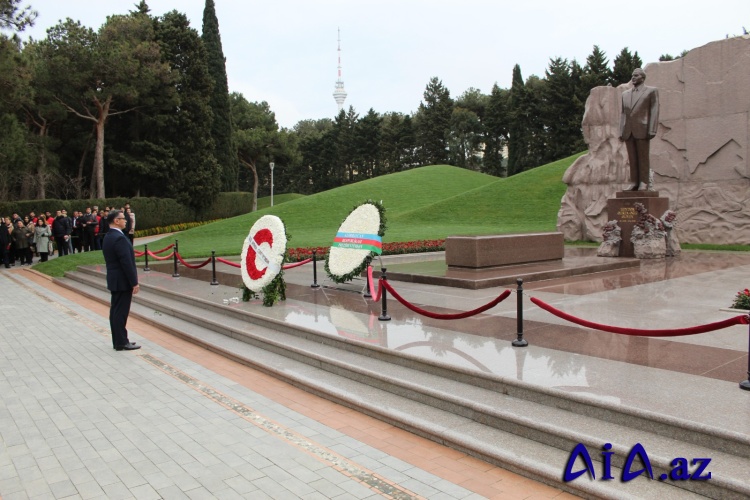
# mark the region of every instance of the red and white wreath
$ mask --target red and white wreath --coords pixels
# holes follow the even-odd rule
[[[243,282],[252,291],[258,293],[276,277],[281,270],[286,249],[287,240],[284,225],[280,218],[272,215],[265,215],[256,221],[244,243],[241,256],[241,267]]]

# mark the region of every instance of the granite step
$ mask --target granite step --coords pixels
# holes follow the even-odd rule
[[[709,432],[697,437],[689,422],[676,422],[644,415],[627,415],[578,398],[569,399],[546,388],[522,387],[484,374],[448,367],[384,349],[295,327],[264,317],[144,284],[141,293],[135,297],[133,314],[191,341],[276,376],[316,394],[357,409],[398,426],[522,474],[561,487],[560,478],[572,448],[582,442],[590,452],[598,476],[601,471],[601,446],[612,442],[612,466],[621,467],[633,443],[641,443],[647,451],[657,477],[670,472],[673,451],[678,449],[683,457],[711,457],[712,481],[690,482],[633,481],[625,485],[618,482],[578,480],[561,486],[583,496],[615,498],[624,494],[639,498],[684,496],[688,490],[714,498],[741,498],[750,495],[750,483],[747,479],[748,447],[741,439]],[[105,303],[109,299],[101,271],[84,269],[68,275],[60,282]]]

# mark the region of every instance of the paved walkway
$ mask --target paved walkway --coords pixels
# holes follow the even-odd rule
[[[256,498],[573,498],[567,494],[503,470],[302,391],[178,339],[135,319],[130,320],[131,338],[145,346],[137,352],[112,351],[107,321],[108,307],[83,298],[30,272],[1,270],[0,275],[0,403],[0,497],[5,500],[20,498]]]

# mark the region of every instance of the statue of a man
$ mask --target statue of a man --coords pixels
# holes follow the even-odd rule
[[[650,167],[649,158],[650,140],[655,137],[658,125],[659,105],[658,88],[645,86],[644,82],[646,77],[645,73],[640,67],[633,71],[631,81],[633,87],[622,94],[622,99],[620,123],[620,139],[625,142],[630,165],[630,178],[633,184],[629,189],[635,191],[639,190],[644,191],[650,188],[648,184]]]

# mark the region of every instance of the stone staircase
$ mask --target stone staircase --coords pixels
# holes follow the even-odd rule
[[[242,309],[219,304],[149,284],[144,279],[130,313],[173,334],[290,383],[305,390],[509,470],[587,498],[689,498],[703,496],[713,498],[750,498],[750,439],[744,434],[610,403],[528,383],[421,359],[415,356],[289,324]],[[89,297],[109,303],[104,275],[98,268],[82,267],[56,282]],[[698,467],[689,463],[694,458],[711,458],[706,470],[712,475],[709,481],[668,480],[676,450],[686,459],[691,473]],[[593,461],[595,481],[586,474],[568,483],[561,480],[572,450],[582,442]],[[635,443],[643,445],[653,470],[653,480],[643,474],[628,482],[621,481],[626,458]],[[603,480],[606,461],[610,461],[612,480]],[[582,470],[585,462],[579,456],[571,470]],[[628,469],[635,472],[644,468],[639,458]],[[611,454],[602,454],[605,443],[611,443]]]

